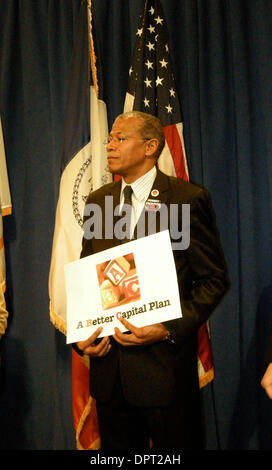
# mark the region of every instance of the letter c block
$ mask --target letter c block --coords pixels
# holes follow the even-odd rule
[[[126,298],[129,299],[140,297],[140,289],[138,275],[136,274],[136,270],[131,270],[131,272],[124,279],[122,283],[123,292]]]

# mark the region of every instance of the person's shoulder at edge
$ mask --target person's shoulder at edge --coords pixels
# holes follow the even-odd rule
[[[91,191],[88,196],[86,201],[87,203],[94,199],[99,199],[99,198],[111,193],[114,189],[115,187],[120,185],[120,181],[114,181],[103,185],[99,188],[94,191]]]

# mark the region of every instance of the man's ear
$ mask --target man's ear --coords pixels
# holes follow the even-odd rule
[[[158,139],[154,138],[152,138],[146,142],[146,156],[155,156],[158,150],[159,144],[159,143]]]

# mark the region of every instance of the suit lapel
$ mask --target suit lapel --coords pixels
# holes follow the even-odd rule
[[[120,179],[119,181],[114,184],[111,190],[105,196],[105,201],[107,196],[113,197],[112,198],[112,204],[113,214],[110,210],[107,214],[104,205],[103,229],[103,233],[105,233],[105,217],[113,217],[113,229],[112,246],[116,246],[120,244],[120,240],[119,239],[115,234],[114,229],[116,226],[116,224],[120,218],[121,217],[114,213],[116,208],[120,203],[121,181]]]

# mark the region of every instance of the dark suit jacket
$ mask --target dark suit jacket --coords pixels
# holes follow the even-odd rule
[[[210,197],[207,191],[200,187],[173,177],[169,177],[158,171],[153,187],[159,191],[158,199],[168,206],[172,203],[178,204],[180,213],[182,204],[190,204],[191,223],[190,227],[191,233],[189,249],[174,251],[183,318],[166,322],[165,325],[170,332],[175,342],[163,341],[151,345],[139,347],[122,347],[111,337],[112,347],[108,355],[102,358],[90,358],[90,390],[93,397],[105,402],[109,399],[118,367],[119,367],[125,396],[128,401],[139,406],[167,406],[174,398],[176,393],[186,402],[199,387],[197,369],[197,331],[201,324],[206,321],[217,306],[229,287],[226,265],[221,247]],[[112,194],[114,207],[120,203],[121,181],[108,184],[89,195],[87,203],[96,203],[102,208],[103,216],[105,211],[105,197]],[[120,243],[119,239],[89,239],[83,238],[81,258],[112,247]],[[154,232],[159,230],[159,225],[154,226]],[[167,273],[161,273],[167,281]],[[181,228],[181,216],[179,224]]]

